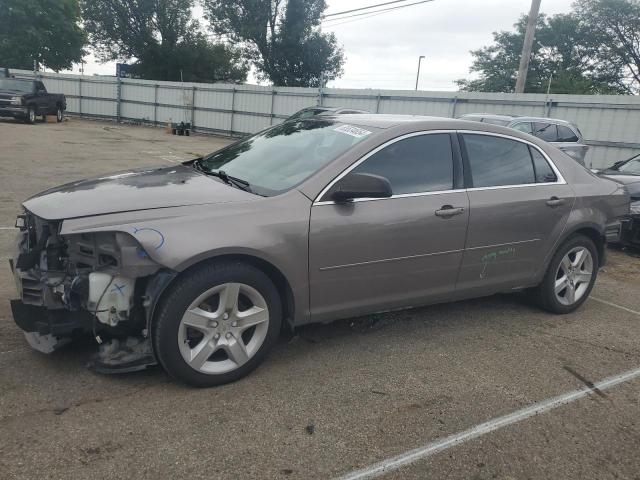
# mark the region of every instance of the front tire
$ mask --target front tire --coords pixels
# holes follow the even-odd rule
[[[593,241],[584,235],[573,235],[556,252],[551,261],[542,283],[533,291],[537,302],[540,307],[550,312],[560,314],[568,314],[578,309],[587,299],[595,283],[599,267],[599,260],[598,251]]]
[[[161,300],[152,327],[154,349],[159,362],[172,377],[196,387],[209,387],[235,381],[247,375],[261,363],[277,340],[282,320],[282,308],[278,291],[266,274],[251,265],[235,262],[205,264],[187,273],[177,280]]]
[[[28,108],[27,115],[25,119],[25,122],[29,124],[34,124],[36,120],[37,114],[35,108],[36,107],[31,106],[29,107]]]

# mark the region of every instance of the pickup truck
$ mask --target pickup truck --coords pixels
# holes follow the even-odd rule
[[[0,117],[11,117],[22,120],[33,125],[37,116],[56,115],[58,122],[62,122],[65,109],[66,109],[66,97],[62,94],[54,94],[48,93],[42,81],[37,80],[10,77],[6,78],[0,78]]]

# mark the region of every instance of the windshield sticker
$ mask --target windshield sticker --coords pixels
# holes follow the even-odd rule
[[[350,125],[342,125],[334,129],[335,131],[343,133],[358,138],[362,138],[367,136],[371,134],[372,132],[366,130],[361,128]]]

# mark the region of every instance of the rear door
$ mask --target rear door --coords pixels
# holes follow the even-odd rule
[[[408,306],[445,298],[453,292],[461,263],[469,214],[468,196],[463,187],[461,162],[456,135],[447,131],[404,136],[387,143],[366,156],[331,184],[312,207],[310,225],[310,292],[311,316],[317,321]],[[360,199],[344,204],[335,204],[330,197],[330,190],[351,172],[376,174],[388,178],[394,195],[385,199]]]
[[[40,81],[35,81],[36,101],[38,110],[38,114],[42,115],[51,112],[52,107],[51,103],[52,101],[46,90],[43,83]]]
[[[529,285],[535,274],[541,266],[547,252],[552,249],[564,229],[574,201],[574,194],[548,157],[534,145],[514,138],[493,134],[461,133],[471,211],[465,252],[458,284],[458,292],[468,295],[482,295]]]

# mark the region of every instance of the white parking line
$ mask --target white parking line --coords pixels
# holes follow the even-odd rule
[[[413,463],[455,446],[497,430],[573,402],[592,394],[597,390],[604,391],[617,385],[640,377],[640,368],[604,379],[594,384],[592,388],[586,387],[563,394],[534,404],[530,406],[507,415],[496,418],[461,432],[427,444],[421,447],[342,476],[339,480],[358,480],[375,478]]]
[[[0,230],[15,230],[16,227],[0,227]]]
[[[627,312],[640,316],[640,312],[628,308],[608,301],[591,296],[590,295],[590,299],[603,304],[614,307]]]

